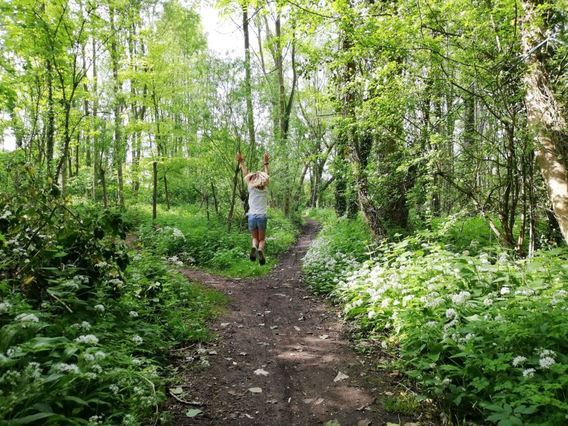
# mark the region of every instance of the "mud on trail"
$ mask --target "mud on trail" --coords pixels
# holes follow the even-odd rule
[[[316,425],[335,420],[341,425],[383,425],[389,422],[404,424],[413,420],[386,413],[381,400],[396,387],[396,379],[373,369],[373,359],[355,353],[348,339],[346,328],[339,317],[337,310],[311,292],[303,283],[301,273],[301,260],[317,232],[317,223],[310,222],[305,225],[296,244],[280,258],[280,262],[268,276],[238,280],[213,276],[204,272],[192,270],[183,270],[188,279],[213,287],[229,296],[230,301],[227,311],[212,325],[219,337],[206,345],[175,351],[175,364],[183,381],[169,390],[173,395],[168,402],[168,407],[173,413],[173,425]]]

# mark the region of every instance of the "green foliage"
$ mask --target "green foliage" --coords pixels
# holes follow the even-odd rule
[[[565,337],[568,333],[567,297],[568,269],[568,252],[564,249],[543,251],[531,259],[519,260],[500,250],[468,252],[450,251],[450,246],[436,240],[430,232],[378,246],[372,257],[361,263],[344,263],[342,272],[328,259],[325,244],[315,244],[307,254],[305,264],[310,280],[319,289],[330,292],[343,304],[346,318],[354,320],[366,333],[384,335],[383,348],[401,359],[394,362],[425,391],[444,401],[462,417],[483,418],[487,423],[510,424],[564,424],[568,410],[566,396],[568,389],[568,349]],[[341,235],[341,230],[331,225],[326,232]],[[334,268],[334,274],[327,274],[327,268]]]
[[[90,206],[69,206],[62,197],[52,197],[53,188],[36,186],[33,168],[18,172],[17,191],[9,197],[1,193],[0,235],[0,419],[11,424],[83,424],[87,422],[111,424],[142,424],[152,417],[156,422],[161,415],[160,406],[165,399],[163,367],[166,363],[168,350],[180,342],[204,341],[210,337],[206,323],[223,299],[221,295],[188,282],[183,276],[172,271],[161,258],[146,251],[128,254],[123,241],[125,225],[118,211],[95,209]]]
[[[360,262],[368,257],[370,243],[370,239],[367,228],[361,219],[351,220],[344,218],[336,218],[332,210],[310,210],[314,218],[322,219],[325,225],[305,256],[303,266],[305,282],[318,293],[326,294],[333,290],[340,276],[347,271],[353,271],[360,267]]]
[[[187,265],[196,265],[224,275],[238,277],[255,276],[267,273],[276,262],[276,257],[287,249],[295,241],[297,229],[294,223],[279,211],[274,209],[269,214],[266,244],[267,265],[262,266],[248,259],[251,245],[251,236],[244,223],[228,232],[226,223],[219,218],[213,216],[209,218],[195,206],[187,205],[173,208],[169,211],[159,210],[155,228],[152,224],[150,207],[139,205],[129,209],[127,216],[132,224],[138,224],[138,235],[143,245],[159,255],[168,257]]]

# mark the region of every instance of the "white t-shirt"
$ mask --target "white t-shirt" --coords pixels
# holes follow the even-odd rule
[[[262,190],[252,186],[248,184],[249,199],[248,197],[249,208],[248,215],[267,215],[268,199],[268,190],[266,187]]]

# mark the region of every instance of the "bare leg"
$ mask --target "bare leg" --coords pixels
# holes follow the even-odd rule
[[[260,240],[259,235],[260,232],[258,228],[252,231],[252,247],[259,249],[259,241]]]
[[[265,243],[265,234],[266,234],[265,230],[260,230],[259,228],[258,233],[258,238],[259,242],[258,251],[259,263],[262,265],[266,264],[265,263],[264,251]]]
[[[250,258],[251,261],[255,261],[257,256],[258,243],[259,239],[258,233],[259,233],[258,229],[254,229],[252,232],[252,246],[249,258]]]
[[[266,231],[264,230],[259,229],[257,230],[258,236],[258,248],[261,252],[262,251],[264,250],[265,242]]]

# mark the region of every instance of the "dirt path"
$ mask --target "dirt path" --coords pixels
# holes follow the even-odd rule
[[[168,404],[174,415],[173,423],[177,425],[318,425],[334,419],[342,425],[383,425],[387,422],[405,424],[398,416],[386,413],[380,401],[394,385],[392,376],[379,376],[372,368],[372,359],[358,355],[351,348],[344,325],[333,307],[311,294],[301,280],[301,260],[317,232],[317,224],[309,221],[295,245],[280,258],[280,262],[268,276],[252,279],[236,280],[212,276],[200,271],[183,271],[189,279],[214,287],[230,297],[229,309],[213,326],[220,338],[204,347],[186,349],[178,352],[178,367],[184,380],[175,391],[181,400],[202,402],[202,406],[196,407],[171,398]],[[194,418],[187,417],[186,411],[197,407],[203,412]]]

